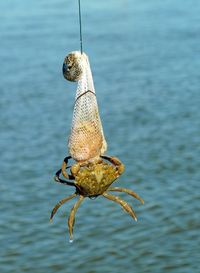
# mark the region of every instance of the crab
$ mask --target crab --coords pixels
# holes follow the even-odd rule
[[[113,182],[124,172],[124,166],[118,158],[104,155],[101,155],[91,160],[76,162],[71,166],[67,166],[69,161],[72,157],[70,156],[66,157],[63,162],[60,170],[58,170],[54,178],[55,181],[61,183],[65,185],[72,186],[76,189],[74,193],[61,200],[56,204],[51,213],[50,220],[52,220],[57,211],[63,204],[79,195],[79,198],[74,205],[71,210],[68,219],[68,225],[70,238],[70,242],[74,241],[73,240],[73,229],[75,221],[75,215],[84,198],[88,197],[92,199],[97,197],[101,195],[106,198],[117,203],[128,213],[136,222],[137,220],[136,214],[130,205],[125,201],[119,197],[111,194],[108,192],[123,192],[128,194],[140,201],[143,205],[144,203],[142,198],[133,191],[129,189],[118,187],[110,187]],[[71,174],[68,174],[66,170],[70,168]],[[61,173],[67,180],[60,178]]]

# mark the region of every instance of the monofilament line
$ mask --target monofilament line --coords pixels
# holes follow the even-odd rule
[[[82,38],[82,28],[81,13],[81,5],[80,0],[78,0],[79,12],[79,22],[80,36],[80,45],[81,55],[83,53]]]

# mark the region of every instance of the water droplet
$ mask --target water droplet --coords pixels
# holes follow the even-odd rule
[[[69,239],[69,243],[73,243],[73,239]]]

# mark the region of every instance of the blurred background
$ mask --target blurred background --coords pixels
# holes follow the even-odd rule
[[[62,75],[62,65],[64,57],[71,51],[79,49],[78,1],[50,0],[2,0],[0,4],[0,69],[1,73],[0,90],[1,161],[0,206],[0,272],[63,273],[79,272],[84,273],[120,272],[153,273],[196,273],[200,272],[199,264],[200,252],[199,222],[200,136],[200,86],[199,81],[200,61],[199,56],[200,2],[196,0],[157,0],[153,1],[137,0],[104,0],[98,1],[82,0],[83,46],[90,59],[100,112],[109,149],[107,154],[119,157],[126,166],[126,171],[114,185],[127,187],[137,192],[146,202],[143,206],[128,195],[118,194],[133,206],[138,216],[137,224],[116,204],[100,197],[95,200],[86,199],[77,213],[73,244],[68,243],[67,219],[73,200],[66,204],[58,212],[52,224],[49,223],[49,216],[52,208],[59,200],[72,193],[73,189],[53,182],[53,177],[67,153],[67,139],[70,129],[76,85],[66,81]]]

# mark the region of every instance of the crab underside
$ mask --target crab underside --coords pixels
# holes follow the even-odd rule
[[[77,210],[86,196],[92,199],[97,197],[101,195],[108,199],[113,201],[121,205],[124,210],[132,216],[137,222],[137,218],[135,213],[131,206],[125,201],[119,197],[111,194],[108,192],[123,192],[128,194],[140,201],[143,205],[144,203],[143,199],[138,196],[135,192],[129,189],[118,187],[110,187],[113,182],[122,174],[124,170],[124,166],[117,157],[113,157],[105,156],[101,156],[97,161],[93,162],[88,162],[84,164],[76,163],[70,167],[71,166],[67,166],[68,160],[72,157],[68,155],[64,160],[61,168],[56,174],[54,178],[56,182],[75,187],[76,188],[76,192],[64,198],[57,203],[53,209],[51,213],[50,220],[52,220],[60,206],[79,195],[79,198],[74,205],[71,210],[68,219],[68,225],[69,229],[70,241],[71,243],[73,240],[73,229],[75,221],[75,215]],[[61,173],[68,181],[60,178]],[[71,174],[66,173],[68,168],[70,168]]]

